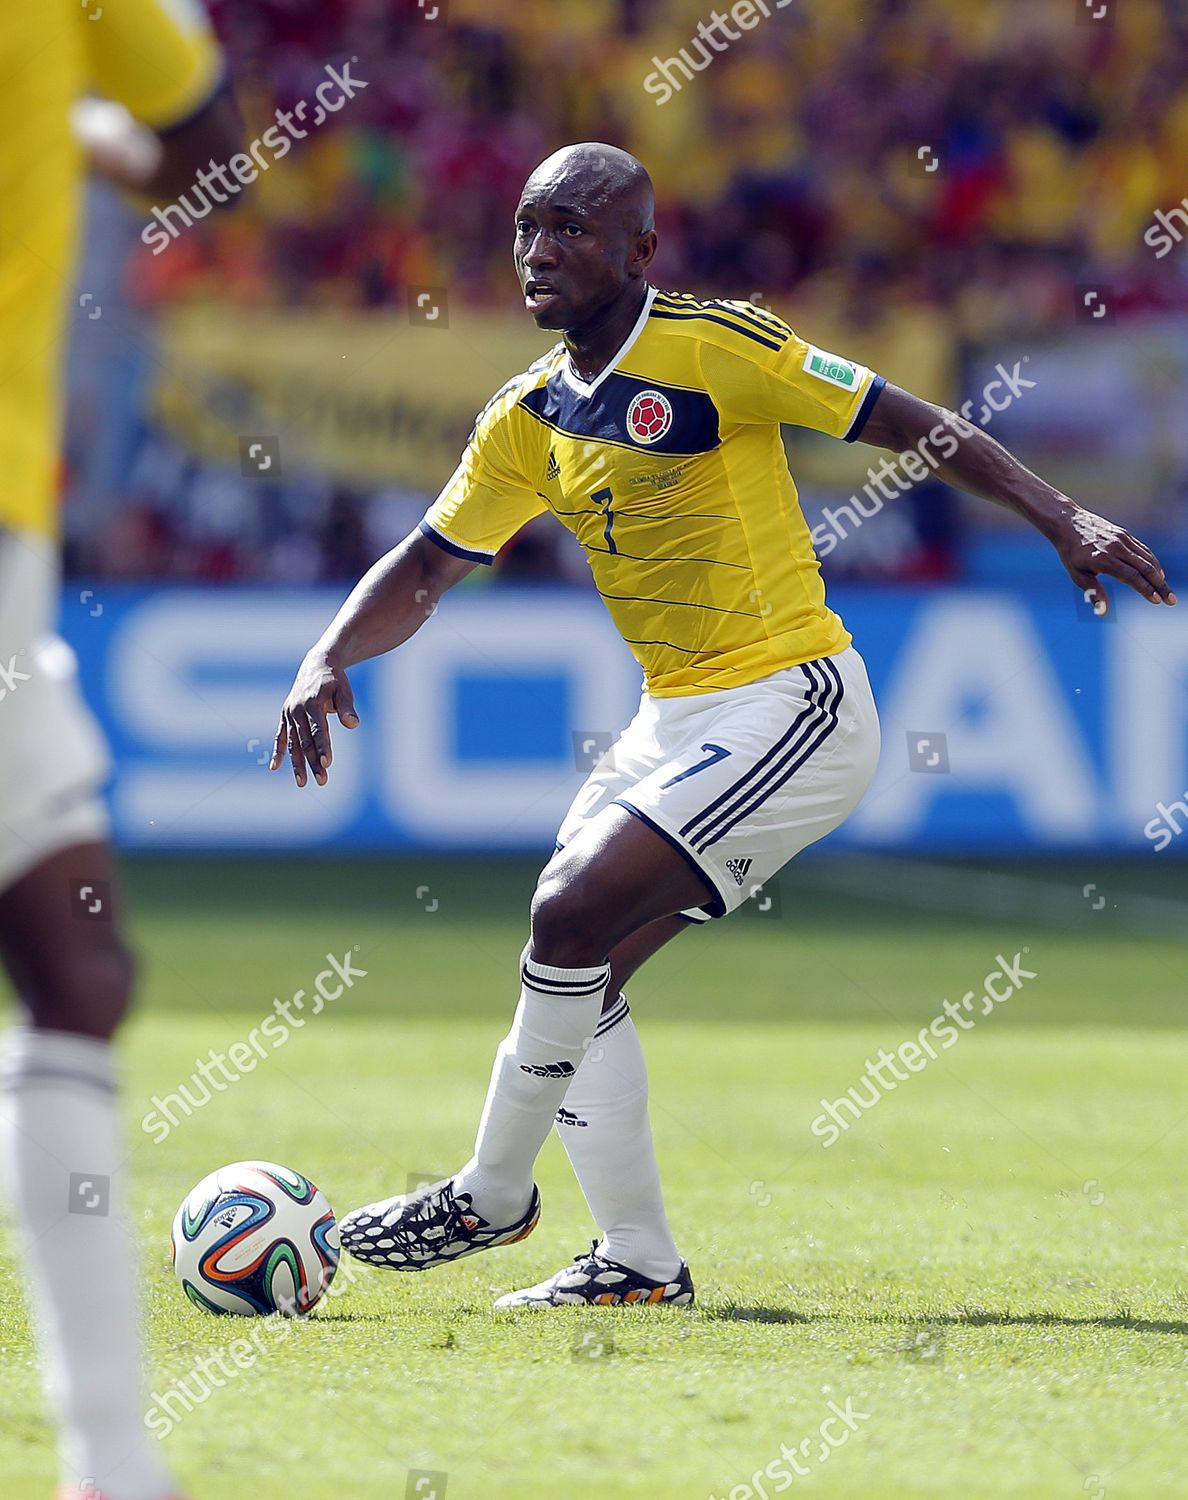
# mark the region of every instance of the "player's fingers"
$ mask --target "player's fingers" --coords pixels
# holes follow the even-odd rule
[[[291,723],[295,726],[301,752],[310,770],[319,784],[325,784],[326,776],[319,759],[311,730],[311,722],[307,711],[303,707],[291,716]]]
[[[275,739],[269,767],[270,771],[276,771],[282,763],[287,743],[287,726],[283,712],[282,714]]]
[[[288,717],[287,739],[288,743],[288,748],[293,774],[298,787],[305,787],[307,780],[306,768],[294,722],[291,713]]]
[[[346,675],[342,672],[336,680],[335,703],[335,710],[341,723],[347,728],[357,727],[360,721],[355,708],[353,693]]]
[[[1158,560],[1152,552],[1140,540],[1127,536],[1129,559],[1146,580],[1148,585],[1146,596],[1154,602],[1175,603],[1175,595]]]
[[[1110,600],[1108,593],[1096,575],[1066,563],[1066,568],[1082,597],[1093,609],[1095,614],[1104,615],[1108,613]]]
[[[1164,602],[1164,590],[1170,593],[1160,569],[1155,570],[1158,578],[1162,579],[1163,589],[1149,576],[1148,567],[1136,554],[1128,549],[1120,548],[1110,552],[1102,565],[1102,570],[1154,603]]]
[[[309,713],[309,723],[316,760],[314,764],[314,770],[329,768],[333,758],[331,737],[329,732],[327,716],[320,703],[314,703]]]

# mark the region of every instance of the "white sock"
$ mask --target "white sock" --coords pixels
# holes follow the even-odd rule
[[[455,1190],[470,1193],[475,1211],[495,1226],[511,1224],[527,1209],[532,1194],[533,1168],[559,1107],[577,1072],[595,1030],[609,978],[609,965],[572,969],[542,965],[528,959],[522,970],[522,991],[511,1029],[498,1049],[472,1159],[454,1178]]]
[[[648,1114],[648,1081],[644,1054],[623,994],[607,1013],[557,1115],[556,1127],[592,1214],[604,1237],[598,1247],[607,1257],[655,1280],[669,1280],[679,1271],[680,1258],[666,1217]]]
[[[63,1485],[81,1488],[85,1482],[111,1500],[163,1500],[175,1490],[144,1422],[136,1254],[120,1215],[115,1180],[118,1164],[116,1091],[111,1047],[105,1042],[73,1034],[20,1028],[7,1033],[0,1056],[0,1163],[26,1265],[47,1390],[59,1422]]]

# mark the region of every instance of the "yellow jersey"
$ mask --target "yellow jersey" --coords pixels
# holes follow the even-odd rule
[[[156,129],[181,123],[205,103],[218,84],[222,60],[204,13],[193,0],[10,0],[0,7],[0,259],[0,526],[55,534],[61,360],[66,303],[73,276],[83,159],[69,126],[70,107],[83,93],[94,92],[120,103],[145,124]]]
[[[580,380],[562,343],[497,392],[479,417],[460,465],[421,523],[424,532],[454,554],[489,564],[500,546],[530,519],[548,509],[580,539],[599,593],[644,671],[646,691],[657,696],[689,695],[744,685],[788,666],[839,653],[851,643],[841,619],[827,606],[819,567],[781,440],[780,423],[800,425],[851,441],[858,436],[885,381],[868,369],[809,345],[776,315],[745,302],[704,300],[649,288],[639,319],[621,350],[592,382]]]

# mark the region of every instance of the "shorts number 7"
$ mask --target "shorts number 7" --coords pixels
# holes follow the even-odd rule
[[[671,778],[660,786],[660,790],[666,789],[704,770],[730,755],[731,751],[719,745],[707,742],[702,744],[701,749],[707,753],[706,758]]]

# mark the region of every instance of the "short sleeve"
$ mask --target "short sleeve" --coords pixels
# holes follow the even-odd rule
[[[802,426],[853,442],[859,435],[886,381],[863,366],[829,353],[799,338],[788,328],[783,336],[765,340],[740,337],[736,343],[703,342],[700,351],[702,373],[707,391],[724,419],[741,423],[779,423]]]
[[[522,526],[548,508],[544,499],[528,480],[513,437],[514,408],[496,398],[479,418],[458,467],[424,517],[420,530],[453,554],[480,563],[492,563],[497,552]]]
[[[101,95],[125,106],[132,115],[150,128],[161,130],[180,124],[199,111],[216,90],[222,74],[222,57],[208,19],[198,0],[104,0],[101,11],[78,8],[86,61],[87,85]]]

